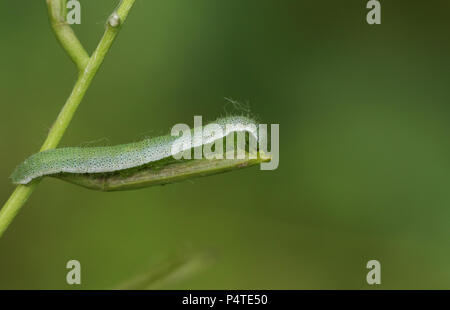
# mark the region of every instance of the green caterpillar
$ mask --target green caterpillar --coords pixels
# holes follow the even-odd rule
[[[166,135],[127,144],[103,147],[71,147],[48,150],[34,154],[17,167],[11,176],[12,182],[16,184],[27,184],[38,178],[49,176],[55,177],[90,189],[106,191],[123,190],[170,183],[193,177],[209,175],[254,165],[269,161],[271,157],[261,151],[245,151],[245,158],[239,159],[177,159],[173,154],[173,144],[180,138],[170,135]],[[222,134],[212,136],[201,133],[200,139],[194,138],[192,144],[179,148],[180,153],[193,151],[207,144],[211,144],[231,134],[242,132],[246,133],[257,142],[261,141],[262,135],[258,140],[257,123],[248,117],[238,116],[219,118],[214,123],[222,130]],[[195,128],[190,131],[194,135]]]

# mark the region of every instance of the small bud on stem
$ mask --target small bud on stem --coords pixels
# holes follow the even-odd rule
[[[117,13],[118,12],[114,12],[109,18],[108,20],[108,24],[112,27],[115,28],[119,26],[121,22],[120,17]]]

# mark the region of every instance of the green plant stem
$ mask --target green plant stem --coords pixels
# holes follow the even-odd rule
[[[66,0],[47,0],[48,13],[51,26],[57,38],[61,45],[68,55],[77,66],[80,72],[85,68],[89,60],[89,56],[78,39],[74,32],[70,26],[67,22],[66,17],[67,15]]]
[[[96,49],[83,67],[84,57],[79,55],[81,55],[80,48],[84,50],[78,40],[79,39],[66,41],[60,39],[71,36],[70,32],[59,30],[55,32],[58,39],[71,58],[81,70],[77,81],[70,95],[49,132],[47,138],[39,151],[42,151],[56,147],[59,143],[72,118],[103,61],[126,18],[135,1],[136,0],[122,0],[116,11],[120,18],[121,22],[119,26],[113,28],[108,22],[106,26],[106,30]],[[37,180],[29,185],[19,185],[14,191],[3,207],[0,211],[0,237],[1,237],[20,209],[25,203],[40,181],[41,180]],[[65,0],[59,0],[59,4],[64,6],[55,7],[61,12],[65,7]],[[54,5],[55,1],[48,0],[47,5]],[[53,24],[55,16],[50,14],[51,23]],[[53,8],[49,8],[49,12],[53,12]]]

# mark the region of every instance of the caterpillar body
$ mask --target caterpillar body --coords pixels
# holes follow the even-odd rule
[[[251,158],[247,156],[243,159],[174,159],[172,145],[179,138],[171,135],[166,135],[126,144],[103,147],[68,147],[49,150],[34,154],[17,167],[11,176],[12,182],[16,184],[27,184],[36,179],[46,176],[56,177],[91,189],[107,191],[132,189],[178,181],[189,178],[213,174],[250,166],[270,160],[268,156],[259,151],[257,155]],[[214,123],[222,129],[222,134],[213,136],[202,134],[199,139],[194,138],[192,144],[180,149],[180,152],[187,151],[226,137],[227,135],[242,132],[247,133],[257,140],[256,122],[248,117],[238,116],[219,118]]]

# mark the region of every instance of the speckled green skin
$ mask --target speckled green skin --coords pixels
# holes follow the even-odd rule
[[[101,147],[69,147],[49,150],[34,154],[17,167],[11,176],[13,183],[20,184],[26,184],[39,177],[64,173],[67,177],[67,174],[103,174],[118,171],[127,170],[135,167],[139,167],[168,158],[172,156],[171,151],[172,143],[179,137],[174,137],[170,135],[166,135],[132,143],[113,146]],[[255,121],[247,117],[241,116],[233,116],[219,119],[214,122],[224,129],[224,137],[228,134],[225,130],[225,125],[230,124],[235,125],[234,132],[242,131],[246,131],[254,135],[257,139],[257,133],[248,129],[248,125],[256,125]]]

